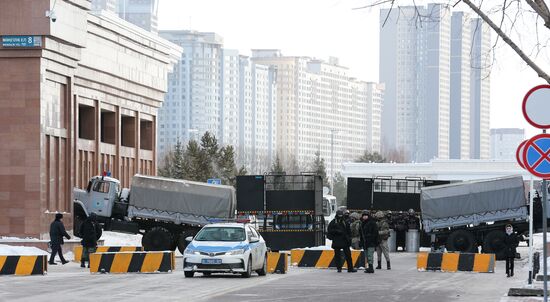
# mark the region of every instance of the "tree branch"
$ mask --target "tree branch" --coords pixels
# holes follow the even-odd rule
[[[525,0],[530,7],[543,19],[545,23],[545,27],[550,28],[550,13],[548,12],[548,8],[543,0]]]
[[[530,67],[537,73],[539,77],[543,78],[546,82],[550,83],[550,76],[546,73],[533,61],[503,32],[486,14],[469,0],[461,0],[466,4],[492,28],[502,40],[510,46],[522,59]],[[525,0],[528,1],[533,1],[531,0]]]

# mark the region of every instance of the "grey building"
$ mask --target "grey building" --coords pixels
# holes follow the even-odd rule
[[[490,38],[488,26],[477,19],[471,19],[466,13],[460,12],[451,13],[450,7],[445,4],[429,4],[425,6],[405,6],[390,10],[384,9],[380,11],[380,82],[385,84],[385,95],[382,114],[382,151],[397,151],[402,153],[405,161],[426,162],[434,158],[447,159],[489,158],[489,78]]]
[[[133,24],[153,33],[158,33],[158,10],[159,0],[92,0],[92,10],[103,10],[110,11],[117,14],[121,18]]]
[[[492,63],[491,54],[491,41],[490,27],[479,18],[476,18],[471,20],[471,34],[472,38],[471,59],[471,70],[470,79],[471,83],[470,102],[470,148],[471,158],[476,159],[488,159],[490,155],[490,67]]]
[[[490,129],[491,151],[491,159],[506,160],[512,160],[516,159],[516,152],[519,145],[525,138],[525,133],[524,129],[514,128],[497,128],[495,129]]]
[[[385,84],[385,94],[382,115],[382,143],[384,151],[395,150],[402,151],[406,160],[422,162],[435,158],[449,158],[450,50],[450,36],[451,18],[450,7],[442,4],[430,4],[426,7],[405,6],[390,10],[386,9],[380,10],[380,82]]]
[[[462,12],[455,12],[452,14],[451,35],[451,70],[450,77],[451,81],[450,92],[450,159],[470,159],[470,75],[471,71],[470,60],[470,55],[472,39],[470,30],[471,20],[469,14]]]

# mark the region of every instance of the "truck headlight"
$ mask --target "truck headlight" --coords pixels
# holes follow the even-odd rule
[[[185,255],[200,255],[200,252],[195,250],[193,250],[188,248],[188,250],[187,248],[184,252]]]
[[[244,254],[245,250],[243,249],[235,249],[237,250],[233,250],[226,252],[226,255],[240,255]]]

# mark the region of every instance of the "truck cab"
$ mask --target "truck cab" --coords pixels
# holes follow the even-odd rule
[[[96,214],[99,221],[104,223],[108,221],[112,218],[123,218],[126,214],[128,206],[128,190],[121,188],[120,180],[106,176],[96,176],[91,178],[85,191],[75,187],[74,192],[75,232],[78,232],[78,225],[92,213]]]

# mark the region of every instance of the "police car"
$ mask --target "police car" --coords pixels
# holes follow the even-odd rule
[[[195,272],[199,272],[206,276],[212,273],[233,273],[240,274],[246,278],[250,277],[253,271],[257,272],[261,276],[265,276],[267,271],[267,248],[264,240],[260,234],[248,223],[217,223],[204,226],[196,235],[194,238],[190,237],[186,238],[189,243],[184,252],[183,259],[183,268],[185,277],[193,277]]]

